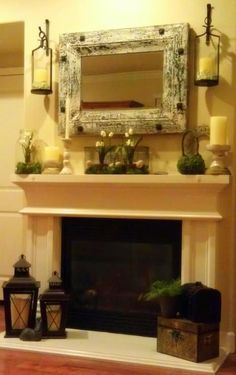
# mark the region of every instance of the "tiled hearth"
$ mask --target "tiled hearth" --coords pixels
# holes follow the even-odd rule
[[[106,217],[160,219],[177,219],[182,220],[182,259],[181,274],[182,282],[188,282],[200,280],[206,285],[214,287],[217,279],[215,258],[218,250],[218,226],[223,218],[220,210],[219,200],[227,188],[230,182],[230,176],[218,176],[148,175],[144,176],[132,175],[50,175],[30,175],[25,177],[21,176],[14,176],[11,180],[25,190],[25,207],[20,211],[28,217],[26,257],[32,263],[32,273],[36,279],[41,281],[42,290],[47,286],[47,281],[52,271],[56,269],[60,270],[60,218],[65,216],[84,217]],[[234,338],[229,332],[221,332],[221,343],[228,352],[232,351]]]

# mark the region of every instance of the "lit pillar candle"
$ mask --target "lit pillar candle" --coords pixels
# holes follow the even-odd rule
[[[47,70],[42,68],[37,68],[39,69],[35,69],[34,74],[34,81],[38,83],[38,84],[41,83],[45,83],[43,84],[47,83],[48,77]]]
[[[44,153],[44,160],[47,161],[54,161],[58,162],[59,160],[60,151],[59,153],[59,147],[53,146],[47,146],[46,148],[45,146]]]
[[[227,143],[227,117],[225,116],[212,116],[210,119],[210,144],[213,145],[226,145]]]
[[[65,138],[68,139],[70,134],[69,128],[70,108],[70,99],[68,96],[66,99],[65,109],[66,113],[65,130]]]
[[[199,63],[199,73],[201,77],[207,78],[211,78],[215,75],[214,62],[213,58],[209,57],[201,57]]]

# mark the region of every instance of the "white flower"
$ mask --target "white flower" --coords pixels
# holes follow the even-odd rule
[[[131,127],[128,132],[130,134],[128,135],[133,135],[133,129]]]
[[[127,147],[128,146],[131,146],[131,140],[129,138],[126,142]]]
[[[28,130],[25,130],[24,133],[25,137],[30,137],[28,138],[32,137],[32,131]]]
[[[102,141],[97,141],[96,143],[96,147],[103,147],[104,146],[104,142]]]
[[[19,143],[24,146],[26,145],[26,143],[25,139],[21,139],[20,138]]]
[[[125,134],[126,139],[127,138],[129,137],[129,133],[127,131]]]
[[[103,129],[100,134],[101,136],[101,137],[105,138],[106,137],[106,133]]]
[[[112,132],[110,132],[108,136],[111,138],[112,136],[113,138],[114,133]]]

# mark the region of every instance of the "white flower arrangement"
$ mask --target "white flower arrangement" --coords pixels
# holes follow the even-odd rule
[[[86,169],[85,173],[96,174],[145,174],[149,173],[148,168],[145,164],[143,160],[139,160],[134,163],[134,156],[136,149],[138,145],[142,140],[142,136],[134,135],[133,129],[131,128],[125,132],[121,144],[115,145],[111,145],[111,139],[114,135],[113,132],[108,133],[103,130],[100,133],[100,139],[95,142],[96,151],[98,152],[99,163],[94,163],[90,160],[87,160],[86,165]],[[108,153],[112,153],[112,157],[106,161],[105,159]]]
[[[32,155],[34,151],[33,136],[34,136],[33,132],[29,130],[25,130],[23,135],[21,139],[20,137],[19,144],[21,145],[24,156],[24,159],[25,163],[28,163],[32,161]]]
[[[15,173],[18,174],[40,174],[42,170],[42,167],[40,162],[33,160],[35,159],[36,147],[34,140],[34,132],[31,130],[23,130],[22,132],[21,130],[21,135],[19,140],[19,144],[21,147],[23,154],[24,158],[24,162],[18,162],[16,166]]]
[[[131,165],[133,164],[133,160],[135,151],[138,145],[141,141],[142,140],[142,136],[135,136],[131,127],[128,131],[129,132],[125,132],[125,139],[123,147],[123,152],[126,163],[130,164]]]
[[[99,163],[104,166],[106,154],[107,155],[110,152],[116,147],[112,145],[111,144],[111,138],[113,137],[113,133],[111,131],[108,135],[106,132],[107,131],[102,130],[100,133],[101,138],[98,142],[97,140],[95,145],[98,153],[99,159]]]

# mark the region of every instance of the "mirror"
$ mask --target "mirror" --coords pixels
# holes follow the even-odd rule
[[[116,108],[147,108],[160,107],[161,101],[163,84],[162,80],[163,64],[163,51],[156,52],[132,53],[119,55],[119,60],[116,55],[110,55],[82,57],[81,64],[81,103],[82,109],[97,109],[101,108],[105,109]]]
[[[128,29],[110,30],[94,32],[64,34],[60,36],[59,128],[60,135],[64,135],[68,126],[70,135],[88,134],[98,134],[102,130],[112,131],[116,134],[124,134],[131,126],[136,134],[172,133],[184,131],[186,127],[187,89],[188,33],[189,29],[188,24],[171,24],[173,25],[156,26]]]

